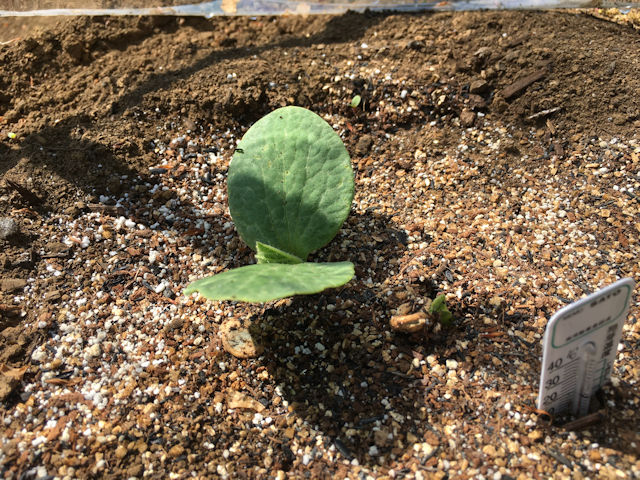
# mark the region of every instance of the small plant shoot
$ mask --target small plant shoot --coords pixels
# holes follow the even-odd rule
[[[356,108],[360,105],[361,101],[361,96],[359,95],[355,95],[352,99],[350,103],[350,106],[355,109]]]
[[[446,325],[450,325],[452,320],[452,314],[448,309],[446,303],[446,297],[443,293],[434,299],[429,308],[428,313],[437,316],[441,324]]]
[[[239,143],[229,167],[228,176],[228,195],[230,212],[240,236],[256,253],[257,264],[249,265],[195,281],[184,290],[186,295],[196,292],[211,300],[236,300],[250,302],[265,302],[300,294],[311,294],[346,284],[355,275],[352,262],[322,263],[306,262],[308,255],[332,241],[349,213],[354,193],[353,173],[349,155],[340,138],[323,119],[311,111],[298,107],[285,107],[276,110],[262,118],[249,129]]]

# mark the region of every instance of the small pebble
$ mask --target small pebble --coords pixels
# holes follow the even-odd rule
[[[99,344],[94,344],[87,349],[87,354],[91,357],[97,357],[101,355],[101,348]]]
[[[116,457],[119,459],[120,459],[124,458],[127,454],[127,449],[123,445],[119,445],[116,449],[115,452]]]
[[[18,222],[14,219],[10,217],[0,217],[0,239],[5,240],[18,233],[19,233],[19,226]]]
[[[180,445],[175,445],[168,451],[169,456],[175,458],[180,456],[184,453],[184,449],[185,448]]]

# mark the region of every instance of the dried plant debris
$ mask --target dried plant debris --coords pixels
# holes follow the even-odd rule
[[[259,356],[263,351],[263,347],[255,337],[251,333],[250,329],[243,326],[241,322],[232,318],[223,322],[220,327],[219,333],[223,347],[227,352],[238,358],[249,358]]]
[[[0,47],[0,153],[3,178],[27,190],[5,187],[0,198],[0,217],[15,219],[20,231],[1,240],[0,271],[0,473],[3,478],[241,478],[460,479],[639,478],[640,332],[638,293],[634,295],[610,384],[598,395],[585,419],[550,419],[535,409],[542,337],[548,318],[560,307],[626,275],[640,280],[640,155],[637,56],[640,39],[634,30],[583,15],[554,12],[478,12],[418,15],[349,14],[337,17],[226,19],[77,18],[65,21],[52,31]],[[310,296],[288,298],[259,305],[182,295],[189,282],[255,262],[253,253],[240,238],[228,211],[227,172],[238,141],[264,113],[294,103],[319,114],[343,140],[352,157],[356,190],[350,214],[331,243],[310,255],[309,262],[353,261],[356,275],[351,283]],[[442,294],[452,318],[448,327],[432,316],[429,302]],[[545,74],[507,99],[499,93],[544,67]],[[393,322],[412,327],[397,332]]]

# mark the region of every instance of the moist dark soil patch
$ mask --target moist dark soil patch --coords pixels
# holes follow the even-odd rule
[[[0,240],[0,390],[3,432],[0,471],[5,478],[170,478],[331,478],[534,478],[590,476],[629,478],[640,475],[638,301],[635,295],[612,381],[592,403],[593,422],[575,433],[540,422],[534,408],[540,367],[540,344],[547,318],[560,307],[625,275],[640,279],[640,140],[640,36],[637,30],[574,12],[471,12],[405,15],[348,13],[339,17],[227,18],[73,18],[0,47],[0,214],[17,226]],[[283,105],[300,105],[321,114],[341,135],[352,157],[357,182],[353,212],[335,240],[312,256],[318,261],[353,260],[357,279],[340,289],[260,306],[186,299],[180,292],[190,280],[254,261],[236,234],[226,203],[226,171],[237,140],[261,116]],[[392,331],[390,317],[419,310],[438,293],[445,293],[456,321],[451,329],[432,324],[413,336]],[[223,351],[217,329],[230,316],[242,319],[265,349],[260,358],[238,359]],[[357,109],[349,106],[355,94],[363,99]]]

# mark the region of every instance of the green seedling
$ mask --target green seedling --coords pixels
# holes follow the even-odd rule
[[[450,325],[452,320],[452,314],[448,309],[446,305],[446,297],[443,293],[434,299],[429,308],[428,313],[437,316],[441,324],[446,325]]]
[[[240,236],[256,253],[257,264],[245,266],[193,282],[185,290],[185,294],[196,292],[211,300],[236,300],[250,302],[265,302],[300,294],[311,294],[347,283],[355,275],[352,262],[322,263],[305,262],[310,253],[324,246],[332,240],[348,215],[354,195],[354,181],[349,155],[340,138],[322,118],[308,110],[298,107],[285,107],[276,110],[262,118],[249,129],[239,143],[228,170],[228,195],[230,212]]]
[[[352,99],[350,103],[350,106],[355,109],[356,108],[360,105],[361,101],[361,96],[359,95],[355,95]]]

